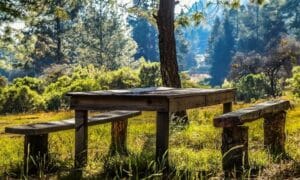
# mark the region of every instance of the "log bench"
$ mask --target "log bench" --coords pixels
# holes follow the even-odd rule
[[[265,102],[246,108],[240,109],[236,111],[226,113],[220,116],[214,118],[213,122],[215,127],[219,127],[223,128],[222,137],[222,144],[221,151],[223,156],[222,163],[225,176],[229,176],[235,174],[236,176],[240,176],[244,169],[249,168],[248,155],[248,127],[243,125],[247,122],[251,122],[264,117],[264,146],[274,157],[285,154],[285,148],[284,150],[285,140],[285,130],[286,112],[290,107],[290,102],[286,100],[273,100]]]
[[[49,162],[48,141],[48,134],[50,133],[67,130],[75,129],[75,119],[67,119],[69,120],[56,121],[41,123],[22,125],[11,127],[6,127],[5,130],[6,133],[18,134],[25,135],[24,146],[24,168],[25,172],[29,173],[33,173],[37,171],[37,167],[36,162],[44,161],[43,163]],[[111,153],[121,153],[123,154],[127,152],[126,143],[127,125],[128,123],[127,119],[141,114],[141,111],[110,111],[93,116],[88,118],[88,126],[90,126],[108,123],[112,122],[111,131],[111,145],[110,149]]]

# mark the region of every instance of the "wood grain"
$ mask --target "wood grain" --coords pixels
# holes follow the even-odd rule
[[[215,117],[213,122],[215,127],[230,127],[244,124],[244,123],[253,121],[258,119],[264,117],[264,115],[271,114],[286,110],[290,108],[290,102],[286,100],[272,100],[274,101],[269,101],[252,106],[248,108],[241,109],[236,111],[224,114],[218,117]]]
[[[74,118],[72,119],[65,120],[59,121],[55,121],[43,123],[30,124],[11,127],[6,127],[5,130],[6,133],[20,134],[31,135],[47,134],[53,132],[61,131],[66,130],[75,129],[75,120]],[[121,119],[125,119],[133,117],[141,114],[141,112],[139,111],[125,111],[115,110],[117,111],[112,111],[103,113],[93,116],[88,119],[88,126],[90,126],[107,123],[117,121]]]

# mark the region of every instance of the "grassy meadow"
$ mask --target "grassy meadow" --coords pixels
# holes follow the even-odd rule
[[[128,157],[123,157],[117,156],[111,157],[108,155],[110,142],[110,124],[100,125],[89,128],[88,164],[84,171],[84,177],[88,179],[100,178],[105,179],[128,177],[135,179],[159,177],[162,168],[153,161],[155,156],[155,120],[156,116],[154,112],[143,112],[141,116],[135,117],[130,119],[128,129],[128,138],[127,142],[130,153]],[[213,127],[212,120],[215,115],[221,114],[222,110],[222,104],[218,106],[189,110],[190,124],[187,126],[171,125],[170,135],[169,154],[170,162],[172,171],[171,176],[177,179],[206,179],[212,177],[222,177],[221,159],[222,159],[220,150],[221,142],[221,129]],[[288,112],[287,116],[286,131],[287,135],[286,148],[288,154],[292,160],[281,161],[277,161],[271,158],[266,151],[263,150],[263,125],[262,120],[257,121],[249,124],[249,157],[251,168],[249,172],[246,176],[267,177],[271,179],[280,179],[292,177],[300,178],[300,103],[295,100],[293,109]],[[65,119],[73,116],[73,111],[55,112],[0,116],[0,177],[4,177],[26,178],[25,174],[21,171],[23,164],[23,137],[18,135],[8,134],[4,134],[4,127],[19,124],[23,124]],[[48,177],[55,179],[66,179],[71,178],[70,172],[73,166],[74,150],[74,132],[70,130],[57,133],[50,134],[50,151],[52,159],[51,165],[41,168],[39,176],[43,178]],[[235,104],[233,109],[237,109],[251,105],[249,104]]]

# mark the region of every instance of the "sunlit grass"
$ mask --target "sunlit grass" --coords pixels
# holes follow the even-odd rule
[[[108,157],[110,141],[110,124],[96,126],[89,128],[88,160],[88,164],[84,172],[85,177],[108,177],[116,175],[120,176],[146,177],[156,175],[155,172],[160,170],[153,162],[155,155],[155,120],[156,116],[154,112],[142,112],[144,113],[140,116],[129,119],[128,132],[128,138],[127,142],[130,153],[128,157],[116,156],[118,157]],[[222,113],[222,105],[192,110],[187,111],[191,121],[188,126],[180,127],[172,123],[170,129],[169,159],[175,175],[191,178],[198,178],[203,176],[214,177],[219,177],[222,173],[222,156],[220,151],[221,143],[221,128],[214,128],[212,124],[213,117]],[[5,174],[18,177],[22,166],[23,154],[23,137],[18,135],[4,134],[4,127],[13,125],[65,119],[73,116],[73,112],[69,111],[57,112],[11,115],[0,117],[0,173],[2,177]],[[272,159],[267,152],[263,150],[263,120],[248,123],[249,129],[249,159],[251,168],[260,171],[256,174],[263,176],[268,175],[272,176],[276,174]],[[50,153],[56,167],[61,171],[68,173],[73,167],[74,155],[74,131],[70,130],[57,133],[50,134]],[[289,167],[293,171],[299,170],[297,165],[300,161],[300,107],[297,103],[294,109],[289,111],[287,117],[286,129],[287,135],[286,147],[288,154],[295,160],[286,162],[281,162],[285,168]],[[248,106],[250,104],[235,104],[233,109],[237,109]]]

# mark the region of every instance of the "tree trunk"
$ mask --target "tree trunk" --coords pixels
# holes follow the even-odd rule
[[[57,42],[56,40],[57,45],[56,50],[56,63],[62,63],[62,52],[61,37],[62,30],[61,29],[61,22],[60,17],[56,17],[55,22],[56,20],[56,38]],[[56,2],[56,6],[61,7],[61,0],[57,0]]]
[[[158,15],[156,19],[159,33],[159,50],[160,54],[161,72],[163,84],[164,86],[169,87],[181,88],[181,82],[178,70],[178,64],[176,54],[176,45],[174,29],[174,16],[175,4],[175,0],[160,0]],[[175,116],[179,117],[180,121],[185,123],[188,122],[187,116],[185,111],[181,112],[176,112]]]
[[[163,83],[163,86],[180,88],[181,87],[181,83],[180,78],[178,72],[178,66],[176,54],[176,46],[174,30],[174,17],[175,1],[173,0],[160,0],[157,22],[159,33],[159,49],[160,53],[161,71]]]

